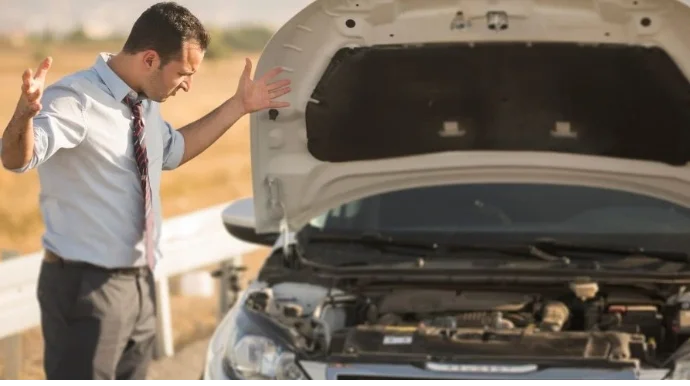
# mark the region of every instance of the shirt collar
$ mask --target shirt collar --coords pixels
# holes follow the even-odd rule
[[[124,101],[125,96],[129,95],[134,98],[140,100],[144,99],[143,95],[139,95],[120,78],[110,67],[107,63],[112,54],[103,52],[98,55],[94,68],[106,86],[109,90],[111,95],[118,101]]]

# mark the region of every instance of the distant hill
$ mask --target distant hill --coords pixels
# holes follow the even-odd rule
[[[78,27],[104,34],[117,33],[122,34],[127,32],[138,15],[145,9],[159,1],[153,0],[0,0],[0,33],[33,32],[48,30],[58,33],[65,33]],[[177,0],[178,3],[190,9],[208,26],[226,27],[241,24],[262,24],[272,27],[277,27],[314,0]]]

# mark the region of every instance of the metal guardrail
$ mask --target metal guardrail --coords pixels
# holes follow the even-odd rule
[[[227,203],[188,214],[168,219],[163,222],[161,247],[163,256],[156,279],[156,293],[158,305],[157,316],[158,326],[156,358],[174,356],[173,337],[173,324],[171,315],[169,281],[171,277],[215,265],[236,267],[242,265],[242,255],[256,250],[258,246],[235,239],[226,232],[221,220],[221,212]],[[21,363],[21,334],[27,330],[40,326],[40,313],[36,293],[37,282],[43,251],[15,258],[0,262],[0,340],[4,339],[5,357],[3,379],[17,379]],[[221,282],[220,301],[220,310],[226,309],[229,302],[233,301],[228,294],[226,283]]]

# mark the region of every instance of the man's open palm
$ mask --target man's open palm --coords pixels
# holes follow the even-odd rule
[[[46,76],[52,64],[52,58],[47,56],[38,67],[35,74],[29,69],[25,70],[22,76],[22,91],[17,110],[17,114],[24,117],[33,117],[40,111],[42,107],[40,102],[43,92],[45,86]]]
[[[282,72],[283,68],[276,68],[270,71],[257,80],[251,80],[251,74],[252,64],[250,60],[246,58],[246,65],[239,82],[236,96],[241,100],[246,113],[250,113],[269,108],[281,108],[290,106],[289,102],[282,102],[274,100],[290,92],[290,80],[281,80],[273,82],[270,81]]]

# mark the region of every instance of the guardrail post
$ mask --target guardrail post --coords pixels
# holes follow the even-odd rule
[[[219,322],[221,321],[228,309],[228,303],[230,300],[230,285],[229,281],[231,273],[230,267],[233,265],[233,260],[221,262],[219,268],[218,277],[220,282],[219,297],[217,318]]]
[[[20,375],[22,362],[22,335],[16,335],[5,338],[0,343],[3,347],[4,355],[4,364],[3,379],[8,380],[18,380]]]
[[[156,347],[154,356],[157,360],[163,357],[170,357],[174,355],[172,320],[168,277],[162,277],[156,281],[157,317],[157,326]]]
[[[239,294],[242,289],[240,283],[240,273],[245,271],[247,267],[236,264],[242,261],[242,256],[240,255],[231,258],[228,260],[220,262],[219,267],[216,271],[212,272],[212,277],[219,279],[219,291],[217,317],[218,322],[222,321],[225,315],[237,300]]]

